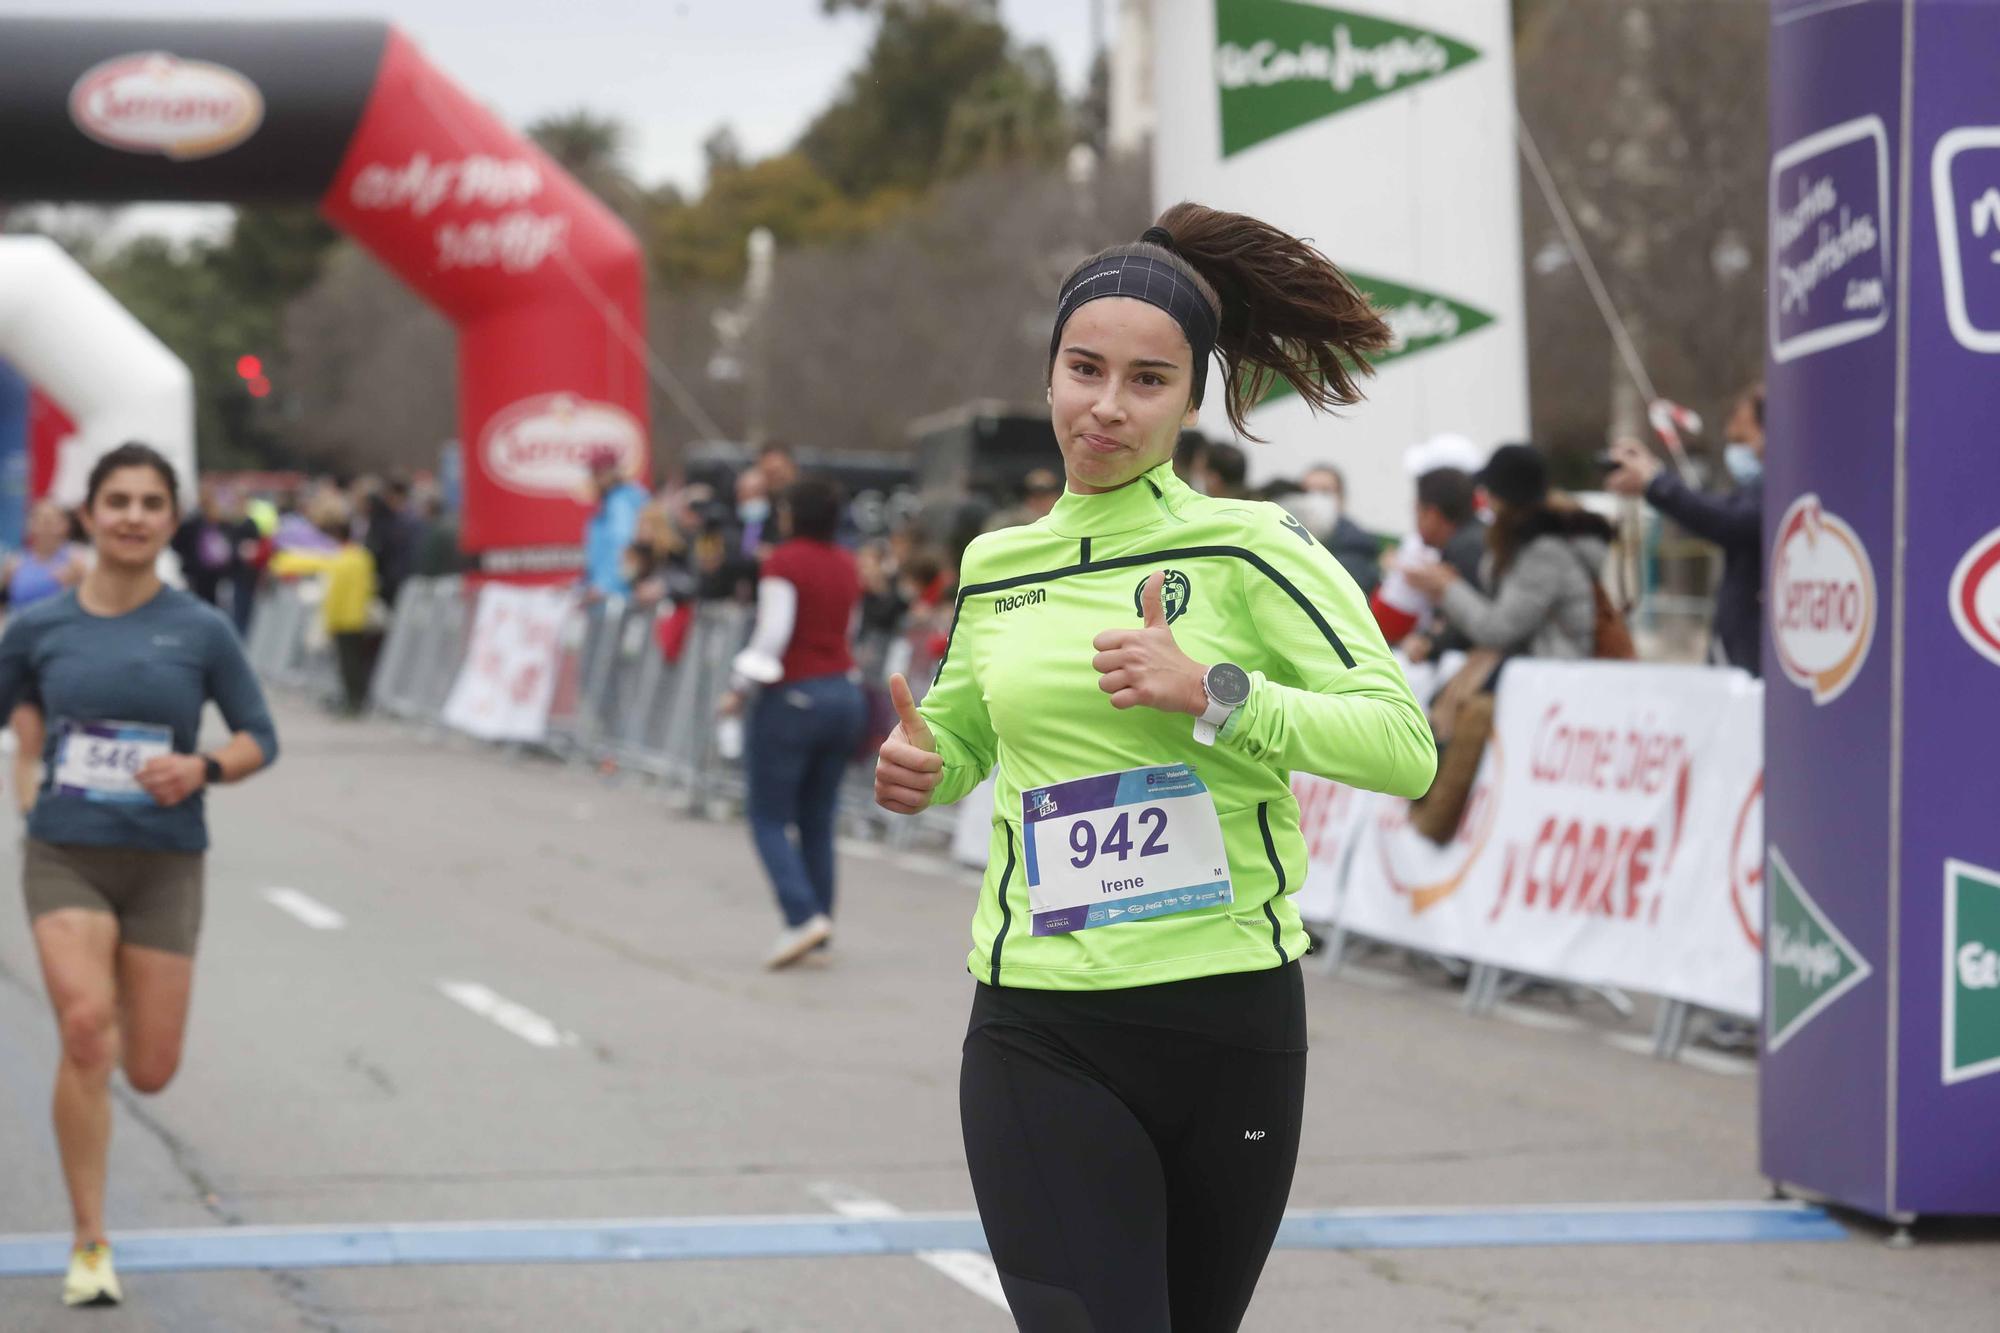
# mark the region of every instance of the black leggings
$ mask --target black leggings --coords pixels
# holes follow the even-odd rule
[[[1082,1003],[1085,1016],[1050,1018],[1046,1000],[981,985],[964,1049],[960,1093],[968,1163],[987,1240],[1018,1327],[1025,1333],[1223,1333],[1238,1329],[1282,1217],[1296,1162],[1303,1104],[1305,1066],[1302,980],[1294,964],[1269,972],[1143,988],[1167,996],[1169,1014],[1187,1000],[1214,998],[1214,982],[1241,994],[1248,983],[1261,1010],[1284,1008],[1251,1021],[1250,1039],[1271,1049],[1241,1045],[1244,1016],[1174,1028],[1154,1026],[1129,1001],[1145,992],[1112,992],[1122,1007],[1106,1018],[1086,1015],[1094,996],[1070,996],[1057,1003]],[[1030,1000],[1026,1017],[1012,1001]]]

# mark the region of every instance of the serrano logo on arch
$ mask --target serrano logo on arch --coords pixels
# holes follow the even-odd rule
[[[629,412],[613,404],[583,399],[569,393],[551,393],[520,400],[494,415],[483,434],[481,449],[488,471],[499,484],[525,495],[575,497],[588,475],[588,460],[593,452],[606,448],[617,449],[626,475],[637,475],[644,461],[645,437],[639,423]]]
[[[144,52],[115,57],[90,68],[74,84],[69,101],[70,118],[85,135],[104,145],[125,151],[188,160],[214,156],[242,143],[258,130],[264,115],[264,99],[255,84],[237,71],[210,62],[182,60],[166,52]]]
[[[1778,524],[1771,565],[1769,612],[1773,638],[1784,674],[1794,683],[1809,690],[1816,704],[1829,704],[1851,685],[1866,661],[1877,617],[1876,583],[1868,553],[1852,526],[1821,506],[1818,495],[1809,493],[1793,501]]]
[[[1995,528],[1973,544],[1956,567],[1949,587],[1949,605],[1954,624],[1973,649],[2000,666],[2000,528]]]

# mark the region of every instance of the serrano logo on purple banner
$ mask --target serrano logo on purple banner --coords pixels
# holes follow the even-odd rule
[[[1772,159],[1769,182],[1770,251],[1774,281],[1770,282],[1768,320],[1774,360],[1782,363],[1868,336],[1886,327],[1889,306],[1890,256],[1887,134],[1881,118],[1870,114],[1820,131],[1779,150]]]
[[[1949,588],[1949,606],[1954,623],[1967,642],[1988,660],[2000,666],[2000,528],[1996,528],[1975,542],[1956,567]]]
[[[1876,583],[1867,550],[1852,526],[1822,507],[1816,494],[1801,495],[1788,507],[1778,526],[1771,564],[1769,611],[1773,638],[1785,677],[1810,691],[1816,705],[1832,702],[1852,683],[1866,661],[1877,617]]]
[[[1939,237],[1939,256],[1947,319],[1954,338],[1969,351],[2000,354],[2000,126],[1967,127],[1952,130],[1940,138],[1932,157],[1932,192]]]

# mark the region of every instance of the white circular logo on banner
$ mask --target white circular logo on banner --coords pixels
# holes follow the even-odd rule
[[[1809,690],[1816,704],[1830,703],[1852,683],[1866,660],[1877,618],[1876,584],[1870,559],[1858,535],[1844,520],[1822,508],[1817,495],[1803,494],[1789,506],[1778,525],[1772,560],[1768,611],[1778,657],[1786,678]]]
[[[498,484],[522,494],[575,499],[588,478],[590,456],[606,448],[617,451],[621,468],[628,476],[639,473],[646,451],[645,435],[635,416],[613,404],[585,399],[569,393],[551,393],[520,400],[491,417],[482,436],[481,453],[488,473]]]
[[[201,158],[221,153],[247,140],[261,124],[265,104],[257,87],[246,77],[226,67],[202,61],[182,60],[162,51],[120,56],[100,63],[83,74],[72,88],[69,104],[72,120],[85,135],[112,148],[182,160]]]
[[[1949,590],[1949,604],[1954,623],[1969,644],[1990,661],[2000,665],[2000,528],[1996,528],[1976,542],[1956,566]]]

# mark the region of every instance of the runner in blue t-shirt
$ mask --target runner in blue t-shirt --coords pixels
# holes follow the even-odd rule
[[[154,563],[176,528],[177,484],[171,464],[148,446],[128,443],[103,456],[90,475],[84,514],[97,562],[76,589],[39,603],[13,620],[0,640],[0,716],[25,699],[37,704],[46,719],[45,775],[27,825],[23,862],[24,897],[62,1044],[54,1101],[55,1128],[73,1212],[75,1244],[62,1298],[69,1305],[117,1304],[123,1297],[112,1264],[103,1217],[112,1071],[120,1065],[135,1092],[158,1092],[180,1063],[201,909],[206,835],[203,792],[209,784],[241,780],[275,760],[278,742],[260,689],[230,623],[215,609],[160,582]],[[195,751],[203,708],[212,699],[233,735],[206,755]]]

